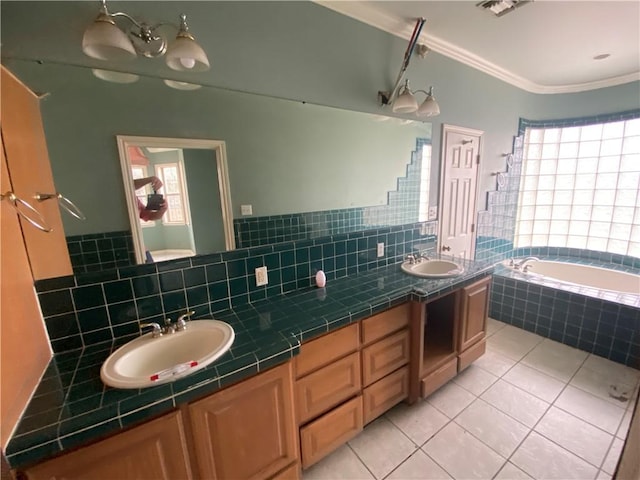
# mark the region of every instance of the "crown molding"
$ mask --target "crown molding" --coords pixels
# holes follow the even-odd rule
[[[574,93],[619,85],[635,81],[640,81],[640,72],[633,73],[596,81],[575,84],[557,85],[546,85],[538,84],[486,60],[479,56],[430,34],[424,32],[420,37],[418,43],[424,44],[434,51],[521,89],[534,94],[549,94]],[[413,29],[413,25],[408,25],[405,19],[391,16],[375,8],[375,2],[328,0],[312,0],[317,4],[406,40],[410,39]]]

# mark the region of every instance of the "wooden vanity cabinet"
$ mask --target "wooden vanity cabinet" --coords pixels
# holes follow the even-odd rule
[[[25,471],[27,478],[31,480],[51,479],[60,480],[86,479],[99,480],[119,480],[148,478],[172,480],[193,478],[182,417],[179,410],[102,441],[40,464]]]
[[[298,443],[293,410],[291,361],[208,397],[190,404],[188,408],[194,440],[197,470],[202,479],[265,479],[283,474],[282,470],[291,469],[297,471]]]
[[[196,478],[205,479],[233,479],[288,480],[300,478],[297,432],[293,410],[291,361],[195,402],[178,410],[90,445],[37,465],[21,472],[19,478],[69,480],[124,480],[157,479],[176,480]]]
[[[411,324],[411,347],[415,361],[411,365],[418,365],[411,372],[409,400],[413,401],[420,397],[425,398],[445,384],[484,353],[486,346],[486,328],[491,277],[488,276],[468,286],[425,303],[413,302]]]
[[[458,372],[465,368],[478,358],[484,354],[486,347],[486,328],[488,315],[489,301],[489,292],[491,281],[491,277],[487,277],[462,289],[460,295],[460,324],[458,342]]]
[[[299,356],[294,359],[297,375],[295,388],[298,423],[300,430],[301,459],[303,468],[309,467],[358,434],[365,424],[375,419],[387,410],[408,397],[409,383],[410,340],[408,327],[410,316],[410,308],[408,303],[391,309],[313,340],[302,345]]]

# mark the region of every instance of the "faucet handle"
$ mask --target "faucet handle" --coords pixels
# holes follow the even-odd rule
[[[410,264],[414,264],[416,260],[415,256],[412,254],[408,254],[406,258],[407,262],[408,260]]]
[[[195,311],[190,311],[178,317],[178,320],[176,321],[175,330],[177,332],[181,331],[186,330],[187,326],[187,321],[191,316],[195,314]]]
[[[150,322],[152,323],[143,323],[139,326],[141,331],[145,328],[151,327],[153,328],[152,333],[152,338],[156,338],[162,336],[163,334],[162,328],[161,328],[159,324],[155,322]]]

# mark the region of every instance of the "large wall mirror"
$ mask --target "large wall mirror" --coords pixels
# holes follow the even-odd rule
[[[439,167],[430,150],[431,124],[356,112],[210,87],[187,91],[169,88],[160,78],[142,77],[135,83],[121,84],[100,80],[86,67],[6,59],[4,64],[34,91],[44,94],[41,109],[56,188],[79,206],[88,218],[84,223],[68,216],[64,217],[65,235],[78,243],[109,235],[131,232],[130,181],[122,172],[117,136],[217,141],[224,142],[228,169],[228,214],[233,220],[234,243],[227,241],[224,248],[253,246],[355,230],[435,219],[433,213],[427,218],[428,207],[437,205]],[[202,193],[197,201],[188,202],[192,217],[210,209],[205,200],[216,196],[219,178],[203,173],[207,181],[196,189]],[[183,149],[180,155],[191,154],[189,146],[166,144],[162,147],[139,145],[143,148]],[[113,267],[113,260],[92,265],[91,271]],[[129,260],[139,263],[147,259],[129,252]],[[209,155],[210,166],[216,165],[215,155]],[[121,266],[128,258],[116,258]],[[210,228],[222,232],[224,225]],[[74,243],[71,254],[78,254]],[[209,249],[194,254],[212,253]]]

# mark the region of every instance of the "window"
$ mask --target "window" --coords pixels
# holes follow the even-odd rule
[[[164,164],[156,164],[155,167],[156,174],[163,184],[162,192],[168,205],[168,209],[162,219],[163,224],[176,225],[187,225],[187,214],[185,208],[185,190],[183,180],[182,170],[179,163],[166,163]]]
[[[515,247],[541,246],[579,248],[640,257],[640,207],[639,203],[640,167],[640,118],[579,126],[527,128],[525,134],[515,239]]]

